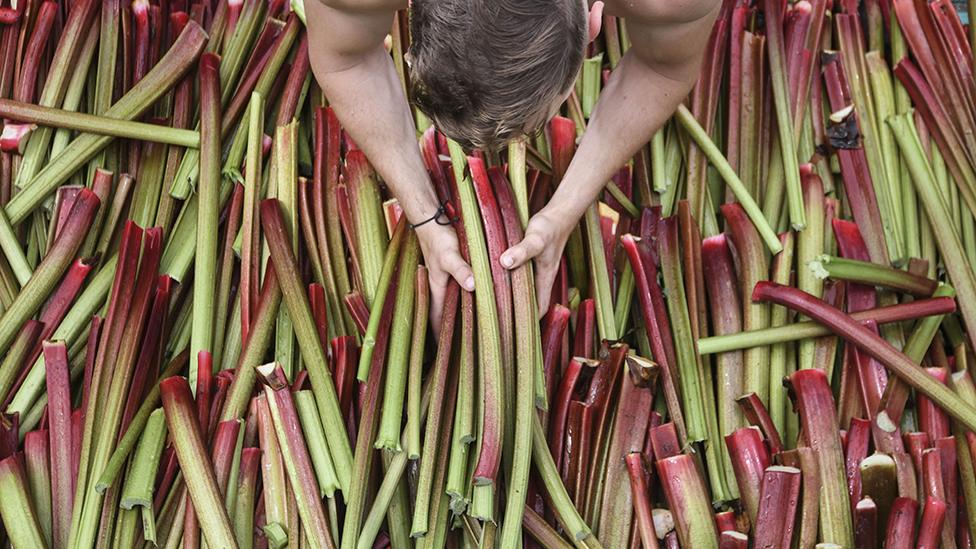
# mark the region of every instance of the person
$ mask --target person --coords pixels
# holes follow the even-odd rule
[[[467,148],[493,148],[544,125],[571,93],[588,45],[600,32],[603,13],[624,18],[632,45],[604,88],[566,175],[546,206],[530,219],[522,242],[512,245],[499,259],[510,270],[534,259],[539,311],[547,311],[552,286],[567,239],[585,211],[615,174],[673,113],[697,80],[703,51],[720,8],[721,0],[609,0],[588,4],[586,0],[414,0],[410,6],[412,42],[407,57],[411,74],[411,96],[438,129]],[[337,116],[397,198],[408,221],[415,224],[434,216],[440,205],[422,159],[410,107],[385,44],[396,10],[407,7],[407,0],[305,0],[311,68]],[[416,231],[430,276],[432,320],[437,327],[447,282],[451,276],[466,290],[475,290],[471,268],[463,259],[452,227],[427,222]]]

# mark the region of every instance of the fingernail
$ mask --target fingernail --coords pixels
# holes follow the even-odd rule
[[[502,255],[500,259],[501,264],[505,267],[507,268],[511,268],[512,267],[514,262],[513,261],[512,257],[508,255]]]
[[[469,291],[473,291],[475,288],[475,282],[473,277],[468,277],[465,281],[464,285],[465,289]]]

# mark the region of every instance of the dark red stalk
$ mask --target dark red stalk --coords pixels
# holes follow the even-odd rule
[[[321,345],[325,347],[329,344],[328,335],[328,313],[324,287],[317,283],[308,284],[308,297],[317,332],[319,336]]]
[[[858,149],[838,149],[836,153],[840,163],[845,192],[850,206],[853,218],[859,228],[867,235],[866,240],[872,261],[881,264],[889,263],[878,205],[864,150]],[[851,105],[851,100],[839,59],[835,58],[824,64],[824,77],[831,109],[837,112]]]
[[[942,482],[947,506],[947,530],[952,533],[956,533],[959,511],[959,471],[957,467],[957,450],[955,438],[951,437],[944,437],[935,440],[935,448],[939,450],[941,465]]]
[[[150,41],[149,4],[148,0],[134,0],[131,6],[132,14],[135,21],[135,26],[133,40],[133,53],[134,61],[132,71],[132,80],[131,84],[133,85],[142,79],[148,71],[151,62],[149,57]]]
[[[650,493],[646,481],[647,473],[642,455],[636,452],[627,455],[625,459],[630,482],[632,497],[634,504],[634,514],[636,518],[637,527],[644,549],[657,549],[658,543],[652,516]]]
[[[356,290],[344,297],[344,302],[357,328],[361,335],[365,334],[367,328],[369,317],[369,310],[361,293]]]
[[[762,479],[761,496],[758,514],[754,524],[755,540],[755,547],[777,547],[786,548],[790,547],[793,535],[795,517],[799,501],[801,474],[799,469],[791,467],[772,466],[767,468]]]
[[[862,500],[862,489],[860,469],[861,462],[867,457],[871,431],[870,421],[858,418],[853,418],[847,431],[845,465],[848,490],[851,502],[851,507],[854,508]]]
[[[800,420],[800,427],[807,445],[815,449],[821,478],[820,521],[824,541],[850,547],[853,543],[853,529],[851,521],[850,502],[844,475],[844,460],[834,407],[834,400],[825,373],[818,369],[803,369],[792,374],[789,381]],[[760,283],[756,288],[766,288],[770,283]]]
[[[82,384],[82,399],[80,409],[83,417],[88,407],[88,402],[91,389],[91,384],[94,373],[98,347],[103,326],[103,319],[97,315],[93,315],[89,327],[89,334],[87,340],[85,362]]]
[[[938,406],[930,399],[922,394],[917,395],[917,411],[918,415],[919,429],[929,435],[930,440],[934,441],[951,435],[949,418],[945,411]],[[925,368],[925,372],[944,386],[948,378],[948,371],[944,368]]]
[[[854,508],[854,521],[855,547],[858,549],[875,549],[877,546],[878,522],[878,508],[874,501],[866,497],[857,503]]]
[[[302,33],[293,58],[291,69],[288,74],[280,100],[276,121],[276,126],[284,125],[288,123],[300,113],[296,112],[305,82],[309,72],[310,64],[308,50],[308,38],[307,33]]]
[[[623,235],[620,239],[621,244],[629,259],[635,275],[635,282],[645,328],[655,361],[661,366],[661,376],[664,393],[669,413],[681,440],[687,440],[687,432],[683,415],[679,390],[680,383],[671,334],[662,292],[658,282],[658,274],[655,254],[651,251],[656,248],[656,243],[639,241],[633,235]]]
[[[579,471],[583,441],[583,435],[582,430],[584,415],[587,406],[582,402],[574,400],[570,404],[567,416],[567,422],[565,432],[565,439],[563,445],[564,453],[560,470],[561,477],[569,495],[575,502],[577,498],[577,484],[576,480]]]
[[[343,415],[350,415],[352,408],[353,397],[355,386],[355,375],[359,357],[358,347],[354,336],[342,336],[332,340],[331,344],[332,358],[334,366],[333,375],[336,380],[336,389]]]
[[[856,321],[820,300],[801,291],[771,283],[765,282],[757,285],[753,295],[753,300],[768,301],[783,305],[796,310],[831,328],[835,333],[849,342],[859,347],[886,366],[905,381],[930,398],[968,428],[976,428],[976,410],[930,376],[919,370],[916,364],[877,335]]]
[[[894,501],[887,525],[884,546],[888,549],[910,549],[914,547],[916,528],[916,518],[919,506],[915,499],[907,497],[899,497]]]
[[[58,12],[58,3],[51,1],[45,1],[39,6],[33,28],[23,53],[22,70],[13,91],[13,100],[31,103],[35,102],[38,72],[43,63],[42,60],[54,22]]]
[[[546,385],[547,402],[552,402],[556,392],[557,370],[563,338],[569,321],[570,313],[569,309],[557,303],[551,306],[549,312],[543,320],[542,335],[542,347],[543,369]],[[548,420],[542,423],[545,428],[548,424]]]
[[[228,105],[222,120],[223,124],[221,134],[225,139],[244,111],[249,101],[250,97],[268,62],[278,49],[286,43],[290,43],[294,35],[300,27],[301,21],[295,16],[290,16],[282,29],[277,28],[278,23],[269,21],[259,37],[251,56],[242,73],[235,94]]]
[[[210,416],[211,400],[214,386],[212,354],[207,351],[200,351],[198,357],[198,375],[195,395],[197,410],[197,418],[206,444],[209,440],[207,436],[210,428],[209,423]]]
[[[729,71],[728,106],[728,114],[726,144],[726,156],[733,169],[738,173],[740,138],[741,131],[740,118],[742,109],[743,71],[743,47],[744,35],[750,10],[749,5],[737,3],[732,11],[730,20]]]
[[[750,424],[759,428],[763,436],[765,436],[771,454],[776,454],[782,451],[784,447],[782,441],[780,434],[773,423],[768,411],[759,398],[755,393],[749,393],[736,399],[746,419]]]
[[[242,424],[239,420],[228,420],[217,424],[213,435],[211,459],[213,463],[215,476],[221,495],[226,496],[231,474],[235,449]]]
[[[137,364],[133,374],[133,380],[129,390],[129,395],[125,409],[123,413],[120,433],[124,434],[142,402],[145,388],[156,379],[156,374],[161,364],[169,330],[168,320],[170,307],[170,298],[172,286],[172,279],[166,275],[160,275],[157,279],[154,299]]]
[[[923,484],[921,495],[927,498],[933,498],[945,503],[947,514],[949,508],[945,486],[942,475],[942,460],[940,448],[932,448],[922,451],[922,468],[921,468]],[[950,522],[947,518],[943,523],[941,530],[942,543],[950,547],[955,546],[954,529],[950,527]]]
[[[50,437],[49,446],[50,452],[52,516],[53,526],[52,537],[56,547],[66,547],[71,526],[72,504],[74,496],[74,476],[72,472],[72,447],[70,371],[65,343],[47,343],[43,345],[44,351],[48,405],[47,417]]]
[[[573,395],[577,389],[577,384],[583,376],[584,371],[594,369],[600,364],[596,361],[574,358],[570,362],[560,381],[559,387],[555,396],[551,401],[551,407],[553,411],[550,417],[549,433],[550,449],[559,470],[563,471],[563,447],[566,436],[567,423]]]
[[[657,460],[663,459],[675,456],[681,454],[681,446],[676,433],[676,429],[674,423],[670,422],[651,429],[649,436],[653,450],[653,457]]]
[[[918,540],[916,545],[916,549],[937,549],[940,545],[940,541],[947,508],[945,502],[930,496],[925,499],[918,535]]]
[[[711,312],[712,330],[715,335],[724,335],[740,332],[742,328],[742,306],[732,257],[726,236],[721,234],[704,239],[701,249],[701,259]],[[743,353],[739,351],[731,351],[719,355],[716,359],[716,381],[720,430],[722,435],[726,435],[736,428],[742,426],[742,417],[739,407],[733,399],[742,393],[743,373]]]
[[[682,257],[687,268],[683,270],[685,281],[686,296],[693,337],[696,341],[705,330],[707,325],[707,307],[705,301],[705,287],[702,263],[702,239],[696,220],[691,215],[687,201],[683,200],[678,202],[678,212]]]
[[[766,470],[771,464],[771,457],[768,449],[764,444],[761,431],[755,427],[743,427],[724,437],[739,490],[740,497],[751,521],[755,524],[760,510],[762,478]]]
[[[928,433],[920,432],[912,432],[908,433],[904,433],[903,437],[907,451],[911,457],[914,468],[918,473],[920,479],[923,468],[923,464],[922,455],[925,450],[931,448],[931,440]]]

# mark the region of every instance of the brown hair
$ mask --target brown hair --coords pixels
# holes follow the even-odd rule
[[[466,148],[492,148],[526,131],[532,131],[543,124],[552,104],[572,86],[582,63],[586,31],[586,10],[581,0],[414,0],[412,8],[412,42],[410,53],[413,99],[439,129]]]

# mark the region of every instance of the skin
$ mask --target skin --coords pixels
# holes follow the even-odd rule
[[[546,311],[560,258],[571,231],[614,174],[665,123],[696,82],[703,51],[721,4],[720,0],[606,0],[606,14],[625,18],[632,45],[604,88],[564,180],[546,206],[530,219],[523,241],[507,250],[500,259],[509,270],[534,260],[539,311]],[[395,0],[322,0],[306,2],[311,66],[316,77],[339,118],[398,199],[408,220],[415,223],[430,217],[439,205],[417,145],[415,124],[391,59],[382,44],[391,27],[395,11],[406,7],[406,2]],[[460,254],[454,229],[429,222],[416,230],[430,277],[432,323],[438,327],[447,283],[451,276],[466,290],[474,290],[473,272]],[[605,2],[594,2],[590,8],[589,31],[591,41],[599,32]],[[548,111],[554,107],[545,104],[539,110]]]

